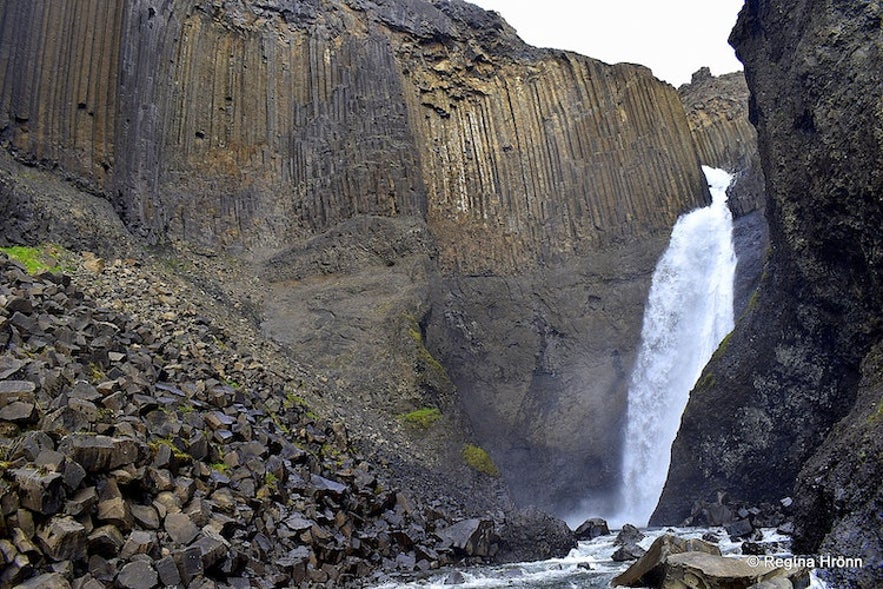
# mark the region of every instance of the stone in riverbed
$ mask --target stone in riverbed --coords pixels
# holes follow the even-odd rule
[[[601,518],[589,518],[574,530],[577,540],[590,540],[601,536],[610,534],[609,528],[607,522]]]
[[[719,556],[721,553],[718,547],[702,540],[694,539],[685,539],[666,534],[656,539],[644,555],[624,572],[613,579],[612,584],[616,586],[643,587],[658,587],[665,575],[665,564],[668,557],[675,554],[693,551],[699,551]]]
[[[644,549],[636,544],[626,544],[621,546],[612,554],[611,559],[615,562],[624,562],[632,560],[637,560],[644,556],[646,552]]]
[[[666,561],[666,572],[662,587],[666,589],[674,589],[682,587],[702,587],[708,589],[732,589],[747,588],[754,584],[782,577],[800,582],[807,577],[808,573],[805,569],[799,568],[784,569],[762,561],[755,563],[745,559],[730,558],[699,552],[684,552],[686,553],[671,555]]]
[[[636,544],[646,537],[638,528],[630,524],[624,524],[614,541],[614,546],[620,546],[632,544]]]

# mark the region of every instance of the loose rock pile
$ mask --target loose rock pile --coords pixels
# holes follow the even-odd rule
[[[73,286],[68,276],[48,273],[35,277],[0,253],[0,557],[0,586],[149,589],[162,586],[213,588],[340,586],[359,583],[378,571],[423,571],[465,559],[491,558],[499,548],[493,521],[481,519],[459,521],[442,505],[422,506],[386,484],[377,469],[359,455],[344,424],[318,418],[299,395],[299,384],[226,346],[224,334],[185,305],[156,317],[150,324],[98,305]]]

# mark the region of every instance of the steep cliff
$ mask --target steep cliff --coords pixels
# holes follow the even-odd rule
[[[881,546],[879,534],[879,446],[863,444],[864,436],[880,433],[878,421],[867,405],[876,401],[879,364],[871,348],[881,340],[883,252],[880,229],[883,218],[883,102],[879,89],[883,83],[883,10],[878,2],[804,0],[798,3],[763,0],[746,3],[731,39],[745,65],[767,189],[772,248],[769,265],[755,304],[713,359],[690,399],[673,452],[673,466],[653,522],[676,522],[689,515],[693,501],[723,488],[736,497],[757,501],[774,500],[792,493],[797,479],[798,545],[812,551],[824,540],[827,549],[854,550],[876,564],[861,571],[841,571],[837,574],[865,576],[865,587],[879,581]],[[859,523],[850,542],[844,543],[850,523]]]
[[[690,84],[682,85],[678,90],[702,164],[726,170],[736,176],[728,190],[728,203],[734,215],[734,244],[738,258],[734,297],[734,309],[736,318],[744,312],[759,284],[769,242],[765,210],[764,181],[757,144],[757,133],[749,119],[749,91],[742,72],[737,72],[715,77],[711,75],[709,68],[702,68],[693,74]]]
[[[5,147],[21,161],[48,167],[112,203],[129,230],[150,243],[184,243],[224,252],[253,273],[241,286],[267,333],[347,383],[354,397],[389,415],[424,405],[438,405],[453,414],[462,405],[520,497],[561,511],[561,499],[614,485],[619,451],[616,430],[624,409],[624,382],[639,335],[642,308],[653,267],[677,215],[708,200],[695,147],[677,93],[638,65],[608,65],[577,55],[527,47],[500,17],[458,0],[267,0],[262,2],[191,0],[73,0],[69,2],[3,0],[0,4],[0,126]]]

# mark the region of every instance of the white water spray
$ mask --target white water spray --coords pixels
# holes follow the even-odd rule
[[[736,261],[732,240],[732,216],[726,204],[726,190],[733,177],[724,171],[702,166],[714,200],[710,206],[695,210],[679,218],[673,230],[669,246],[655,268],[642,326],[642,342],[629,387],[627,427],[623,458],[623,481],[620,513],[611,519],[614,524],[629,523],[646,526],[664,486],[670,461],[670,453],[689,394],[706,364],[722,340],[734,327],[733,304],[733,283]]]

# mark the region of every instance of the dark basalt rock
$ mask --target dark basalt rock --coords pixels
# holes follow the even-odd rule
[[[879,115],[879,89],[883,83],[881,8],[878,3],[760,0],[745,4],[731,40],[744,64],[751,95],[750,119],[756,125],[767,190],[771,253],[758,296],[727,341],[711,361],[690,400],[672,454],[672,469],[652,523],[676,523],[687,517],[692,502],[722,488],[754,504],[794,494],[795,549],[808,552],[823,550],[865,557],[868,562],[880,562],[883,551],[879,535],[881,484],[878,440],[883,437],[875,411],[879,398],[879,343],[883,338],[883,203],[883,123]],[[830,571],[836,585],[878,585],[883,575],[875,566],[857,570]]]

